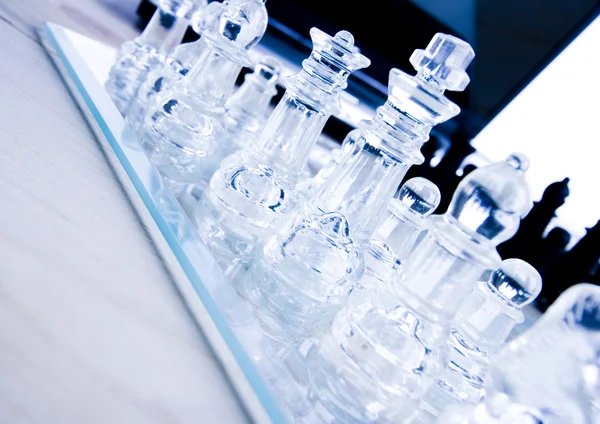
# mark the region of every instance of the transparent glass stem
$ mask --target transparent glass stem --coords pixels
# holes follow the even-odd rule
[[[353,234],[351,236],[356,242],[365,243],[371,236],[383,212],[408,170],[411,163],[402,162],[390,156],[367,142],[362,147],[351,159],[340,164],[332,173],[319,192],[315,201],[315,206],[324,211],[334,211],[344,215]]]
[[[223,107],[227,99],[231,93],[235,84],[236,79],[243,66],[240,62],[234,61],[213,45],[209,44],[202,50],[202,55],[194,66],[184,78],[184,83],[188,85],[187,91],[199,98],[205,103],[217,107]],[[206,41],[199,41],[205,43]]]
[[[292,93],[287,92],[275,109],[263,129],[257,137],[257,144],[252,150],[268,156],[273,159],[274,164],[286,171],[284,173],[294,178],[298,178],[319,135],[322,131],[329,115],[310,106],[300,97],[296,96]]]
[[[462,245],[469,245],[474,250],[480,249],[483,253],[494,246],[484,242],[480,247],[469,235],[458,230],[449,220],[447,216],[433,216],[429,218],[428,233],[406,262],[401,277],[395,279],[412,283],[405,288],[429,303],[433,311],[439,311],[448,315],[444,319],[449,320],[455,312],[461,300],[472,290],[473,284],[488,267],[494,269],[497,265],[497,255],[486,260],[474,261],[467,255],[455,254]]]

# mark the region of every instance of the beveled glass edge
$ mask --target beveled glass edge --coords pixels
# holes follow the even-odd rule
[[[285,422],[284,415],[244,349],[206,287],[203,280],[210,278],[216,280],[218,284],[226,284],[219,268],[211,254],[202,244],[192,225],[174,196],[164,188],[159,173],[144,153],[125,144],[116,134],[122,134],[126,124],[117,109],[64,34],[61,26],[51,22],[44,22],[41,36],[46,38],[57,55],[78,92],[102,133],[160,231],[185,273],[191,286],[201,301],[208,315],[220,333],[220,337],[237,362],[245,378],[250,385],[264,410],[264,415],[256,411],[256,405],[249,405],[250,400],[243,394],[238,392],[253,419],[258,422]],[[175,213],[179,222],[170,222],[166,215]],[[241,376],[229,373],[228,367],[224,366],[231,380]],[[237,389],[236,381],[232,381],[233,385]],[[214,351],[220,356],[218,348]],[[215,340],[209,337],[211,344]]]

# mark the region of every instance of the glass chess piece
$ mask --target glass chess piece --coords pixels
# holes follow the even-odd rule
[[[210,181],[209,189],[205,190],[196,210],[195,217],[200,236],[213,253],[234,285],[236,277],[253,257],[255,248],[262,245],[275,229],[278,221],[294,206],[293,191],[307,162],[309,153],[330,115],[340,112],[339,94],[347,85],[346,80],[353,71],[368,66],[371,62],[357,51],[351,33],[342,30],[332,37],[313,27],[310,32],[313,43],[313,50],[309,58],[303,61],[302,70],[286,80],[286,92],[251,145],[225,158]]]
[[[227,101],[225,107],[225,113],[220,130],[216,137],[218,148],[214,154],[213,163],[219,163],[227,156],[249,145],[263,126],[270,112],[270,102],[272,97],[277,94],[276,83],[279,77],[281,62],[272,56],[265,56],[256,65],[253,73],[246,75],[244,83],[240,87]],[[189,217],[194,216],[194,211],[197,204],[202,195],[202,187],[198,190],[196,184],[187,184],[171,180],[166,182],[176,195],[180,203]]]
[[[507,259],[502,262],[500,267],[494,271],[488,281],[480,281],[470,295],[461,303],[452,323],[443,371],[421,400],[418,407],[404,424],[434,424],[440,413],[452,404],[476,404],[483,398],[483,387],[487,370],[494,354],[502,347],[515,325],[525,321],[521,309],[533,301],[540,293],[542,282],[540,275],[531,265],[519,259]]]
[[[600,422],[600,287],[589,284],[579,284],[566,290],[534,325],[521,335],[511,341],[494,357],[487,376],[485,386],[486,396],[477,406],[456,405],[447,409],[438,419],[438,424],[594,424]]]
[[[279,60],[271,56],[264,56],[255,66],[253,72],[245,76],[244,82],[239,88],[226,102],[222,132],[218,135],[220,150],[219,154],[222,159],[250,145],[264,125],[270,114],[270,101],[277,93],[276,85],[280,75],[282,65]]]
[[[320,336],[307,351],[306,362],[315,402],[323,412],[325,421],[351,423],[368,421],[400,423],[409,416],[442,369],[451,323],[460,302],[466,297],[485,270],[497,268],[501,262],[495,246],[514,235],[521,219],[531,208],[532,203],[525,177],[528,162],[522,157],[512,154],[507,160],[477,169],[461,181],[445,214],[430,216],[427,220],[428,231],[423,239],[405,261],[400,272],[391,280],[372,289],[354,291],[341,311],[337,314],[329,331]]]
[[[422,177],[415,177],[405,182],[396,195],[389,203],[369,243],[368,248],[365,253],[365,273],[359,284],[364,288],[374,287],[389,280],[399,269],[402,263],[417,245],[426,229],[426,218],[433,213],[439,204],[441,197],[440,191],[434,183]]]
[[[225,102],[231,93],[238,75],[244,65],[251,67],[248,50],[258,43],[266,30],[267,22],[267,14],[263,0],[246,0],[241,2],[227,2],[223,3],[216,30],[207,29],[200,40],[202,44],[201,55],[186,75],[169,89],[159,92],[149,106],[141,132],[142,145],[151,160],[165,178],[184,183],[193,183],[199,185],[208,180],[218,165],[215,154],[218,150],[216,137],[220,130],[225,110]]]
[[[283,343],[295,344],[306,338],[320,334],[329,328],[333,319],[363,275],[364,267],[364,251],[379,219],[410,166],[424,161],[419,149],[427,140],[432,127],[457,115],[460,109],[443,95],[444,90],[463,90],[469,81],[465,70],[475,55],[469,44],[449,35],[437,34],[425,50],[416,50],[410,60],[418,72],[416,76],[411,76],[397,69],[391,69],[387,103],[378,108],[372,121],[361,121],[359,133],[351,132],[351,136],[364,139],[355,143],[361,147],[345,157],[321,188],[317,196],[298,209],[280,230],[269,240],[244,277],[242,292],[267,335]]]
[[[144,79],[132,100],[126,112],[126,121],[136,134],[140,134],[140,127],[144,124],[144,120],[147,110],[153,99],[159,92],[167,90],[176,82],[185,76],[198,58],[202,57],[202,51],[204,44],[199,40],[178,45],[164,60],[152,68]],[[204,2],[192,16],[192,28],[201,38],[203,33],[217,30],[220,15],[224,8],[223,4],[216,0],[208,4]],[[244,0],[229,0],[234,3]]]
[[[133,40],[125,42],[119,49],[114,65],[110,69],[108,78],[105,84],[105,89],[121,114],[125,115],[140,85],[146,77],[149,71],[166,60],[166,56],[174,47],[180,43],[189,24],[190,13],[194,10],[196,0],[161,0],[153,16],[141,35]]]

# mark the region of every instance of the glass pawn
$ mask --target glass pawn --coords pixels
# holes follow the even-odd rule
[[[591,424],[600,422],[600,287],[589,284],[578,284],[565,291],[536,323],[523,334],[509,342],[493,359],[485,384],[486,397],[476,406],[456,406],[448,408],[438,419],[438,424]]]
[[[189,24],[190,13],[194,10],[196,4],[194,0],[161,0],[152,18],[140,36],[131,41],[125,42],[118,51],[115,63],[110,70],[108,78],[105,84],[105,89],[122,115],[126,115],[132,101],[137,92],[140,85],[144,80],[149,72],[166,60],[166,56],[174,47],[180,43]],[[206,0],[198,0],[205,4]]]
[[[441,197],[440,191],[435,184],[424,178],[416,177],[407,181],[400,189],[397,194],[389,203],[365,253],[365,273],[359,284],[364,288],[374,287],[389,280],[398,270],[405,259],[413,250],[426,230],[426,218],[433,213],[439,204]]]
[[[524,158],[513,155],[506,160],[474,171],[460,183],[445,214],[430,216],[427,220],[428,232],[391,281],[372,289],[353,291],[343,309],[337,315],[330,330],[321,336],[309,350],[307,355],[308,371],[314,397],[332,417],[346,423],[370,421],[398,423],[407,418],[442,369],[451,322],[460,302],[466,297],[485,270],[497,268],[501,261],[495,246],[514,235],[521,219],[529,210],[532,204],[524,173],[528,165]]]
[[[202,56],[202,48],[206,44],[199,40],[178,45],[166,59],[155,66],[147,75],[134,96],[126,113],[126,121],[136,134],[140,135],[140,129],[143,124],[147,110],[153,99],[159,92],[167,90],[176,82],[185,76],[198,58]],[[220,15],[224,8],[223,4],[217,1],[206,4],[192,15],[192,27],[201,37],[204,32],[217,30]],[[242,0],[229,0],[234,3]]]
[[[244,65],[250,66],[248,50],[259,42],[267,27],[267,15],[263,0],[247,0],[242,2],[229,2],[223,3],[216,30],[207,30],[201,39],[201,55],[187,74],[169,89],[161,91],[153,100],[148,109],[141,133],[142,144],[149,157],[164,176],[174,181],[198,184],[208,180],[218,165],[216,161],[218,149],[217,135],[220,131],[225,110],[225,103],[233,88],[237,77]]]
[[[256,247],[262,245],[275,229],[278,221],[294,207],[293,191],[307,162],[309,153],[331,114],[340,113],[339,94],[347,85],[346,80],[353,71],[368,66],[371,62],[357,51],[351,33],[342,30],[332,37],[313,27],[310,32],[313,42],[313,51],[309,58],[303,61],[303,67],[300,72],[286,80],[287,91],[252,144],[223,160],[219,169],[211,178],[209,189],[204,192],[195,214],[199,234],[221,265],[226,275],[233,279],[252,258]]]
[[[228,99],[225,107],[226,111],[224,118],[222,132],[218,135],[220,150],[219,154],[222,159],[250,145],[264,125],[270,114],[270,101],[277,93],[276,85],[281,71],[281,62],[273,56],[265,56],[255,65],[253,73],[246,75],[244,82],[236,92]]]
[[[351,136],[361,138],[356,149],[339,164],[321,188],[317,196],[297,210],[282,229],[270,239],[245,276],[243,292],[264,330],[271,337],[285,343],[294,344],[306,338],[317,335],[328,329],[333,319],[363,275],[364,267],[364,250],[383,212],[410,166],[424,161],[419,149],[427,140],[432,127],[455,116],[461,110],[444,96],[444,90],[463,90],[468,82],[466,68],[475,55],[469,44],[449,35],[436,34],[426,51],[417,50],[410,59],[418,72],[414,77],[396,69],[391,70],[387,102],[378,108],[374,120],[360,122],[360,133],[350,132]]]
[[[466,299],[462,302],[452,323],[443,372],[431,386],[406,424],[434,424],[440,413],[452,404],[476,404],[483,398],[483,387],[487,370],[493,356],[502,346],[515,325],[525,321],[521,309],[533,301],[540,293],[542,282],[540,275],[531,265],[519,259],[509,259],[503,261],[500,267],[492,273],[488,282],[481,281]]]

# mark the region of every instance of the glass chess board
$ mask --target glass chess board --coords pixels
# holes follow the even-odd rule
[[[137,213],[166,263],[183,269],[184,278],[174,278],[175,283],[216,354],[252,420],[256,422],[320,422],[315,417],[319,415],[307,400],[307,389],[302,383],[302,372],[293,361],[294,354],[289,356],[291,362],[283,363],[282,350],[267,338],[245,304],[225,277],[217,263],[198,235],[193,222],[186,213],[186,207],[181,205],[165,184],[156,168],[147,157],[138,141],[105,91],[104,86],[116,52],[113,48],[56,24],[46,23],[40,31],[40,36],[52,59],[97,138]],[[336,146],[336,142],[323,136],[311,154],[308,167],[314,172],[326,163],[331,149]],[[514,337],[531,325],[540,314],[532,308],[525,308],[526,321],[515,328],[510,338]],[[283,75],[294,73],[295,69],[284,69]]]

